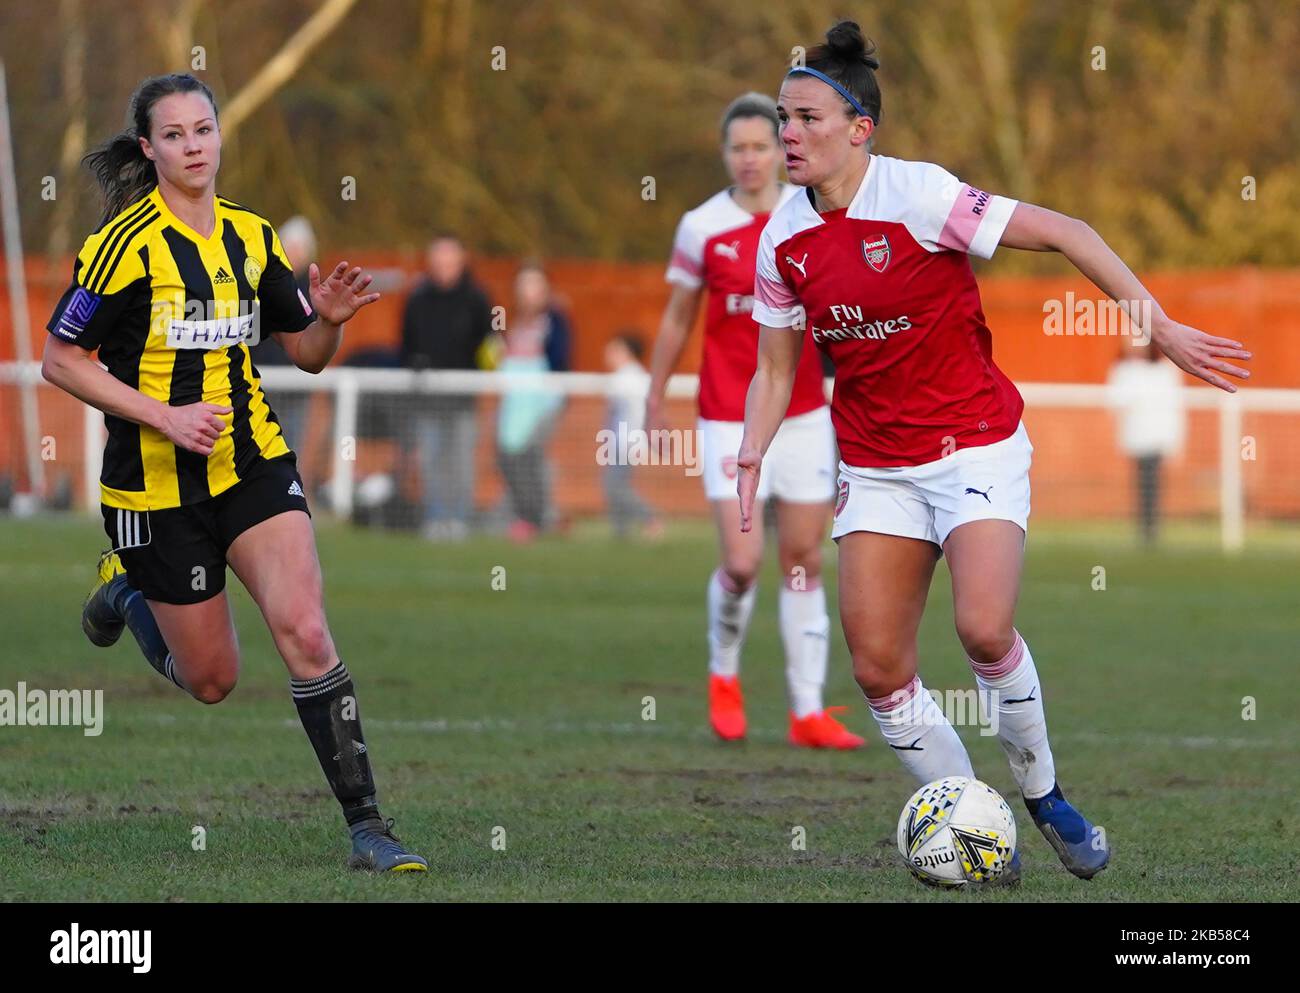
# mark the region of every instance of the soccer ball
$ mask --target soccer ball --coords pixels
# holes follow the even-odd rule
[[[1009,865],[1016,848],[1016,824],[1011,810],[996,790],[975,779],[953,776],[931,782],[916,791],[902,810],[897,829],[898,848],[913,875],[922,882],[940,887],[960,887],[970,883],[985,883],[996,879]]]

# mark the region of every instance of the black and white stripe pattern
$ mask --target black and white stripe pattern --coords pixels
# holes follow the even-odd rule
[[[290,679],[291,692],[294,700],[306,700],[330,694],[350,679],[350,675],[341,659],[336,667],[323,675],[306,680],[296,679]]]
[[[116,511],[116,529],[115,550],[139,547],[149,544],[150,537],[148,523],[148,512],[143,513],[119,508]]]
[[[175,671],[174,659],[172,654],[168,653],[164,662],[164,675],[178,687],[182,689],[185,689]]]

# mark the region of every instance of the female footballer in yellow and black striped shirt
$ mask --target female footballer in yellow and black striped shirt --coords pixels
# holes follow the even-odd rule
[[[220,196],[214,200],[215,226],[210,237],[201,237],[173,214],[157,186],[150,193],[88,238],[74,266],[74,284],[50,332],[85,349],[99,348],[100,358],[116,378],[149,397],[174,407],[201,401],[232,408],[228,430],[217,436],[212,453],[203,455],[176,444],[155,427],[109,414],[102,487],[104,505],[134,511],[161,510],[204,501],[235,485],[260,462],[290,454],[255,375],[244,340],[259,326],[284,334],[303,331],[316,317],[299,294],[282,248],[268,221]]]
[[[312,264],[309,298],[299,290],[275,231],[264,218],[214,192],[222,145],[216,106],[211,90],[191,75],[148,78],[131,98],[132,126],[87,156],[105,196],[104,220],[83,246],[74,264],[73,281],[48,323],[43,372],[48,381],[104,412],[108,431],[101,478],[102,510],[112,549],[101,558],[99,584],[83,609],[83,628],[93,644],[111,646],[128,626],[153,667],[202,702],[217,703],[235,687],[240,659],[224,584],[228,564],[258,604],[291,677],[291,691],[305,729],[353,835],[351,864],[379,871],[425,870],[428,863],[405,849],[380,815],[350,675],[337,654],[325,620],[314,535],[297,464],[259,383],[245,342],[270,333],[299,368],[319,373],[340,346],[343,323],[379,295],[365,292],[371,277],[341,262],[324,280]]]

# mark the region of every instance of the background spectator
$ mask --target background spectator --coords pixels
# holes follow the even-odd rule
[[[1184,442],[1186,426],[1181,372],[1150,345],[1136,347],[1125,345],[1118,360],[1111,368],[1108,378],[1112,406],[1118,413],[1119,444],[1122,450],[1134,459],[1139,531],[1144,543],[1150,545],[1156,541],[1159,510],[1160,467],[1163,457],[1178,454]]]
[[[541,388],[529,382],[527,374],[570,369],[570,333],[567,319],[553,303],[549,281],[539,263],[526,263],[516,274],[513,305],[504,335],[504,354],[498,367],[501,371],[524,375],[504,389],[498,421],[498,462],[507,485],[510,505],[515,518],[510,527],[510,536],[526,542],[550,522],[550,474],[545,448],[563,405],[563,394]]]
[[[478,349],[492,328],[489,302],[468,271],[464,247],[456,236],[442,233],[429,244],[426,259],[428,278],[417,287],[406,302],[401,329],[401,364],[411,369],[476,370]],[[419,461],[424,503],[422,529],[426,538],[459,540],[468,535],[474,495],[477,398],[474,394],[433,393],[415,397],[408,425],[411,434],[406,447],[415,449]]]
[[[635,331],[622,331],[607,343],[604,352],[605,365],[610,372],[610,396],[605,426],[618,439],[617,460],[604,467],[603,481],[608,509],[615,535],[620,538],[626,537],[633,527],[642,526],[647,537],[657,537],[662,531],[662,526],[633,487],[633,467],[627,449],[636,446],[648,452],[648,439],[643,438],[645,406],[650,377],[642,362],[644,351],[643,339]]]

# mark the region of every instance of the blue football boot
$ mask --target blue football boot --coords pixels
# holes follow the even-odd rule
[[[1058,784],[1054,784],[1052,791],[1040,799],[1024,799],[1032,819],[1056,853],[1067,870],[1079,878],[1090,879],[1106,867],[1110,858],[1110,848],[1104,832],[1098,830],[1064,798]]]

